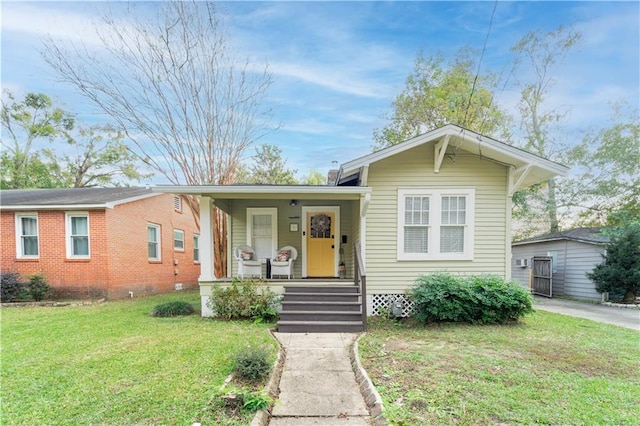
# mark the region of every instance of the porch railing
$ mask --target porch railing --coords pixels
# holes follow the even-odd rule
[[[360,243],[355,241],[354,246],[354,285],[359,287],[362,303],[361,302],[362,319],[362,323],[365,331],[367,327],[367,302],[366,297],[367,293],[366,288],[366,272],[363,261],[362,257]]]

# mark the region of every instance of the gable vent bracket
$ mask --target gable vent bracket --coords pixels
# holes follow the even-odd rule
[[[450,134],[445,136],[445,137],[435,144],[434,151],[434,173],[439,173],[442,162],[446,153],[446,150],[448,146],[451,135]]]

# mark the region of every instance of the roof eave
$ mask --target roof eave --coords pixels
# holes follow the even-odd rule
[[[231,196],[235,196],[239,197],[244,196],[249,197],[259,195],[268,195],[279,196],[279,198],[289,198],[294,196],[298,198],[305,196],[311,197],[324,195],[328,198],[333,195],[350,196],[354,199],[371,192],[371,188],[352,186],[348,187],[334,186],[312,186],[284,185],[280,186],[270,185],[192,185],[180,185],[176,186],[168,185],[159,185],[152,188],[154,192],[218,197],[223,198]]]
[[[345,163],[340,168],[342,175],[354,173],[361,168],[399,153],[423,144],[434,142],[447,135],[459,137],[468,144],[477,142],[479,147],[482,143],[498,154],[508,157],[514,163],[527,164],[537,168],[549,178],[556,176],[566,176],[569,171],[568,167],[488,137],[452,124],[448,124],[442,127],[418,136],[401,143]],[[518,188],[527,187],[544,179],[526,180]]]
[[[572,241],[590,244],[597,245],[604,245],[608,243],[605,241],[596,241],[576,238],[564,237],[556,237],[554,238],[549,238],[537,240],[526,240],[514,242],[511,243],[512,246],[517,246],[531,244],[541,243],[545,242],[564,241]]]

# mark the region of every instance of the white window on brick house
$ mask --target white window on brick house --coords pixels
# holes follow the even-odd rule
[[[398,189],[398,201],[397,260],[472,260],[474,251],[473,235],[474,231],[474,213],[475,193],[474,189],[458,189],[444,190],[422,189]]]
[[[174,209],[175,211],[182,212],[182,197],[178,195],[174,195],[173,197]]]
[[[90,258],[89,223],[89,216],[87,212],[68,212],[65,214],[66,218],[66,238],[67,258]]]
[[[155,224],[147,224],[148,248],[148,259],[154,261],[161,261],[161,244],[160,233],[161,229],[159,225]]]
[[[38,220],[37,213],[18,213],[15,215],[16,237],[16,251],[17,258],[38,258],[39,254]]]
[[[179,229],[174,229],[173,233],[174,237],[174,250],[179,251],[184,251],[185,246],[184,235],[184,231]]]
[[[200,261],[199,242],[199,235],[195,234],[193,237],[193,254],[194,262],[199,263]]]

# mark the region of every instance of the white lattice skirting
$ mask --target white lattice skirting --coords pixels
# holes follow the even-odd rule
[[[409,299],[405,294],[374,294],[367,297],[370,315],[375,316],[386,315],[391,309],[393,304],[397,302],[402,303],[402,317],[407,317],[414,314],[414,302]]]

